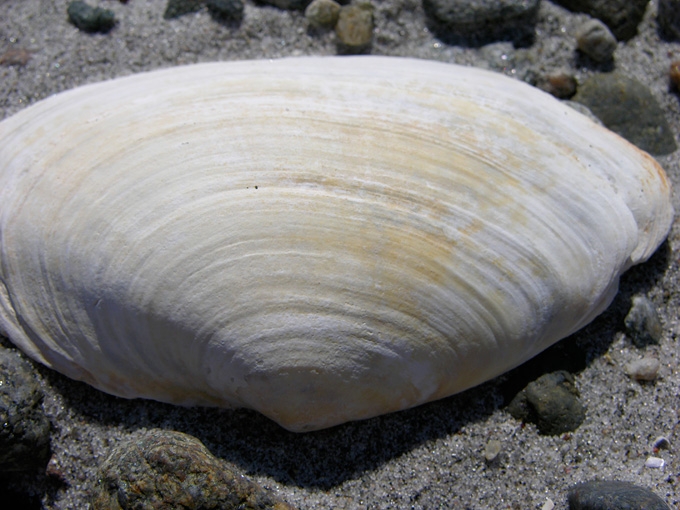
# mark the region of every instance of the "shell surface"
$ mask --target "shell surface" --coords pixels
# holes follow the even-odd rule
[[[514,367],[591,321],[610,304],[625,269],[648,258],[667,235],[673,214],[666,174],[650,156],[544,93],[522,83],[483,70],[417,60],[374,57],[344,57],[201,64],[152,72],[87,86],[50,97],[0,123],[0,327],[27,355],[63,373],[118,396],[150,398],[180,404],[254,408],[292,431],[311,430],[407,408],[467,389]]]

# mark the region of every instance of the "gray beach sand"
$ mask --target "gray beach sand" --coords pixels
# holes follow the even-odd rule
[[[680,501],[680,354],[676,338],[680,335],[680,231],[676,220],[670,238],[647,264],[632,269],[621,281],[621,291],[611,308],[582,332],[560,343],[547,356],[465,393],[407,411],[308,434],[290,434],[254,412],[180,408],[148,401],[128,401],[107,395],[37,366],[47,397],[43,405],[53,424],[51,477],[48,483],[42,475],[28,475],[13,483],[16,489],[43,494],[43,506],[52,509],[86,509],[88,492],[96,479],[96,468],[114,443],[145,427],[183,431],[198,438],[216,455],[300,509],[325,508],[419,508],[521,509],[566,508],[567,489],[577,482],[596,479],[627,480],[651,489],[676,509]],[[309,31],[304,15],[247,2],[241,25],[216,23],[205,10],[174,20],[162,19],[166,0],[97,1],[97,5],[114,10],[119,24],[108,34],[87,35],[66,21],[67,0],[0,0],[0,54],[12,48],[31,52],[26,65],[0,65],[0,117],[8,116],[51,94],[83,84],[164,67],[215,60],[260,59],[305,55],[330,55],[336,52],[333,32]],[[507,42],[475,48],[449,46],[436,39],[427,28],[421,3],[416,0],[374,1],[376,26],[372,53],[415,57],[485,67],[521,79],[563,68],[572,69],[580,81],[593,71],[582,66],[575,52],[574,32],[587,16],[569,12],[543,0],[535,43],[519,50]],[[504,399],[533,373],[547,366],[573,370],[587,411],[585,422],[573,434],[541,437],[533,425],[524,426],[504,411]],[[668,71],[670,61],[680,58],[680,44],[661,41],[656,30],[656,2],[651,2],[637,37],[617,47],[614,68],[647,85],[665,110],[676,140],[680,139],[680,105],[678,96],[669,92]],[[635,294],[647,295],[658,308],[664,330],[661,344],[638,350],[624,333],[623,319]],[[661,375],[655,382],[637,383],[624,374],[624,364],[650,354],[661,361]],[[674,207],[680,212],[678,153],[659,158],[675,186]],[[491,462],[484,460],[484,448],[491,439],[501,441],[501,453]],[[653,443],[660,435],[670,440],[670,448],[653,453]],[[664,459],[664,468],[645,468],[645,460],[653,455]]]

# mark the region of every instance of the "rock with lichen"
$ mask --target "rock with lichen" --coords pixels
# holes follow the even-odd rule
[[[213,456],[197,438],[179,432],[160,430],[148,430],[116,446],[100,468],[99,482],[92,499],[92,509],[97,510],[126,510],[154,508],[193,510],[292,510],[292,507],[247,478],[232,471],[224,461]]]

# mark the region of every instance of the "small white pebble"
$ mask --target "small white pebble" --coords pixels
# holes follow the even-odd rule
[[[489,462],[493,461],[498,455],[500,452],[502,445],[499,440],[492,439],[487,442],[484,452],[485,459]]]
[[[657,359],[650,357],[645,357],[629,363],[625,365],[624,369],[627,375],[636,380],[649,381],[657,379],[660,367],[660,363]]]
[[[658,468],[656,469],[662,468],[666,464],[665,463],[664,459],[656,457],[648,457],[646,461],[645,462],[645,466],[649,468]]]
[[[553,510],[555,506],[554,502],[549,498],[547,498],[546,501],[541,508],[541,510]]]

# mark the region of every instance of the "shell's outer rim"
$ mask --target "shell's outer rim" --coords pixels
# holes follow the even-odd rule
[[[220,404],[253,407],[292,430],[315,430],[347,420],[367,417],[437,399],[481,382],[525,360],[591,320],[609,304],[615,293],[619,274],[631,264],[650,256],[662,233],[664,238],[673,215],[667,199],[669,191],[663,172],[653,159],[554,99],[520,82],[487,71],[411,59],[361,57],[284,59],[272,62],[211,63],[160,70],[64,92],[24,110],[0,124],[0,140],[18,140],[39,149],[28,155],[15,153],[17,143],[6,143],[0,150],[0,161],[20,161],[0,175],[0,203],[11,204],[0,211],[2,234],[2,283],[7,287],[0,295],[2,309],[1,325],[31,356],[73,377],[120,396],[142,396],[186,404]],[[329,116],[352,134],[366,136],[368,124],[382,134],[371,140],[378,146],[386,138],[393,144],[371,160],[368,149],[355,142],[363,138],[353,136],[352,151],[373,162],[390,184],[385,189],[401,208],[390,209],[379,198],[376,187],[386,185],[373,182],[353,166],[348,172],[359,185],[338,174],[336,180],[355,193],[368,193],[369,199],[360,200],[341,194],[342,186],[329,185],[327,170],[303,172],[297,182],[304,182],[304,189],[292,187],[271,171],[257,174],[267,185],[259,187],[257,200],[268,200],[282,208],[286,198],[289,204],[311,202],[321,196],[381,214],[379,236],[369,223],[362,241],[377,258],[365,260],[357,248],[340,243],[323,233],[322,217],[335,231],[344,231],[341,214],[320,210],[317,217],[293,211],[285,213],[307,227],[294,235],[319,235],[320,245],[346,251],[342,263],[332,261],[343,270],[330,279],[329,288],[346,288],[346,273],[369,278],[377,273],[360,273],[367,263],[375,265],[379,259],[388,268],[406,269],[398,265],[395,254],[417,261],[418,247],[433,246],[424,268],[450,284],[444,289],[433,284],[422,290],[429,277],[400,274],[411,294],[385,290],[389,306],[373,316],[357,305],[339,305],[334,315],[324,311],[333,300],[320,307],[319,302],[299,301],[314,317],[329,350],[326,354],[326,364],[333,365],[345,376],[334,379],[321,389],[310,382],[308,351],[313,351],[314,343],[295,340],[297,358],[307,361],[276,364],[260,369],[254,367],[269,355],[275,360],[292,354],[278,352],[274,344],[261,341],[261,331],[276,327],[294,336],[298,319],[278,312],[257,318],[256,324],[238,330],[242,337],[258,341],[247,345],[258,345],[254,354],[227,349],[232,357],[227,375],[233,380],[229,382],[221,364],[225,360],[216,355],[213,339],[199,355],[183,351],[182,348],[154,350],[154,342],[136,346],[129,338],[142,331],[157,343],[178,334],[184,342],[207,324],[216,324],[212,337],[223,348],[234,333],[226,334],[219,329],[226,319],[218,311],[188,308],[189,299],[177,293],[184,283],[191,282],[184,296],[213,296],[203,301],[213,303],[216,297],[228,303],[231,296],[191,283],[192,272],[184,270],[173,262],[181,251],[173,252],[170,240],[175,233],[152,213],[165,205],[148,196],[150,212],[139,208],[138,201],[119,202],[127,206],[117,213],[118,226],[112,231],[133,242],[137,233],[167,244],[170,255],[152,254],[160,267],[171,268],[183,277],[166,282],[152,280],[142,285],[124,279],[142,266],[118,255],[125,244],[112,244],[107,236],[97,244],[90,239],[97,233],[87,222],[97,219],[97,209],[86,209],[88,213],[80,225],[75,219],[81,216],[73,213],[91,205],[72,199],[62,206],[40,205],[46,209],[36,219],[34,195],[51,196],[56,189],[70,197],[68,185],[84,190],[80,196],[106,197],[112,191],[111,204],[124,199],[126,191],[116,187],[116,174],[146,153],[129,155],[124,149],[135,144],[127,131],[116,140],[118,151],[102,145],[88,158],[94,169],[116,156],[119,165],[107,169],[113,176],[101,174],[100,179],[108,179],[108,187],[77,174],[77,182],[70,178],[75,155],[58,144],[70,139],[69,145],[86,147],[90,137],[122,116],[130,123],[130,130],[139,129],[139,138],[162,139],[169,144],[176,139],[170,126],[179,126],[193,107],[209,116],[210,104],[186,103],[186,97],[210,91],[215,102],[223,96],[214,90],[233,90],[235,75],[257,91],[271,91],[274,87],[285,95],[285,101],[278,103],[264,93],[252,100],[249,88],[239,89],[245,94],[238,108],[249,108],[257,127],[241,132],[234,125],[224,132],[230,140],[241,136],[242,143],[253,143],[265,132],[270,142],[280,130],[285,136],[298,136],[308,145],[314,143],[315,129],[304,130],[314,120],[314,127]],[[485,168],[486,162],[509,158],[520,172],[511,182],[526,182],[535,187],[547,186],[558,191],[558,198],[574,200],[586,209],[573,208],[569,213],[599,229],[591,216],[606,215],[609,209],[617,211],[611,221],[623,234],[611,240],[605,230],[595,235],[564,225],[574,254],[597,249],[593,267],[604,266],[604,275],[586,268],[575,280],[583,280],[594,285],[591,290],[560,276],[560,266],[572,267],[569,258],[547,252],[544,240],[534,239],[532,247],[549,259],[540,259],[541,278],[553,282],[517,286],[517,290],[510,283],[521,281],[529,269],[516,261],[512,271],[499,271],[495,263],[475,267],[478,246],[470,246],[466,261],[467,273],[496,278],[504,275],[511,281],[505,287],[512,299],[496,301],[490,298],[494,291],[484,279],[466,283],[443,260],[441,238],[444,230],[436,235],[427,231],[433,223],[413,224],[420,217],[407,209],[416,204],[434,222],[435,230],[447,228],[455,204],[447,204],[446,196],[426,185],[427,180],[444,185],[449,177],[438,174],[436,147],[458,140],[468,151],[461,160]],[[22,282],[14,248],[5,242],[8,236],[21,240],[32,249],[18,260],[30,259],[29,254],[46,247],[45,238],[14,230],[11,214],[26,207],[29,223],[60,247],[67,247],[66,234],[75,236],[85,248],[71,250],[64,263],[62,251],[48,251],[48,258],[37,257],[31,274]],[[254,189],[245,185],[244,175],[230,176],[243,187],[229,199],[238,202],[240,209],[228,209],[242,228],[239,232],[258,229],[273,219],[261,215],[261,209],[252,207]],[[176,208],[187,198],[187,185],[161,149],[148,157],[153,164],[168,165],[167,181],[175,177],[181,185],[175,186],[148,175],[147,189],[164,189],[166,197],[176,197]],[[265,239],[278,239],[287,248],[281,252],[291,267],[299,267],[313,275],[323,274],[332,267],[319,258],[318,273],[309,258],[300,266],[290,245],[279,238],[281,227],[261,230]],[[385,160],[394,166],[410,162],[403,140],[410,140],[435,166],[419,165],[413,174],[391,173],[393,167],[385,168]],[[643,177],[646,192],[660,196],[658,203],[650,200],[633,185],[641,178],[634,174],[608,174],[603,168],[623,160],[636,171],[638,165],[650,165]],[[575,168],[592,167],[592,172],[577,175],[557,174],[550,163],[555,154],[575,155]],[[416,310],[426,310],[431,333],[410,344],[402,340],[405,331],[415,332],[424,325],[423,319],[404,319],[414,315],[402,301],[413,301]],[[434,361],[427,353],[441,329],[454,328],[451,331],[466,331],[465,341],[431,349],[443,359]],[[257,160],[275,166],[285,160],[295,160],[302,169],[303,162],[276,144],[248,146],[267,149],[267,159]],[[506,255],[526,253],[521,244],[503,241],[503,230],[514,228],[502,218],[491,219],[504,227],[485,234],[495,243],[506,242]],[[252,286],[236,279],[228,280],[250,300],[234,301],[242,310],[248,302],[259,302],[267,285]],[[47,161],[63,169],[63,174],[42,174],[29,183],[23,173],[38,160],[45,170]],[[474,128],[465,134],[468,138],[450,139],[451,130],[467,123],[447,124],[447,116],[456,111]],[[199,238],[191,238],[192,230],[201,226],[177,223],[183,227],[177,230],[203,249],[189,254],[197,259],[214,249]],[[166,112],[162,126],[149,124],[146,113],[160,107],[165,98],[176,100]],[[554,309],[538,300],[539,310],[533,311],[531,304],[545,293],[541,286],[557,285]],[[545,176],[528,178],[516,161],[540,162],[545,167]],[[447,290],[462,285],[475,291],[467,297],[477,299],[481,308],[471,307]],[[614,152],[597,146],[592,155],[582,149],[582,129],[603,145],[613,144]],[[341,339],[333,337],[333,330],[352,332],[351,337],[369,350],[362,351],[343,346]],[[202,150],[195,152],[202,157],[209,152],[201,144],[213,131],[187,131],[191,142]],[[342,109],[339,99],[353,101],[350,104],[369,108],[370,118],[358,121],[353,111]],[[453,312],[441,303],[456,302],[460,314],[459,321],[467,324],[441,324],[441,318]],[[572,187],[584,181],[594,190],[589,203],[559,180],[571,183]],[[390,337],[389,353],[371,347],[368,338],[377,333]],[[509,195],[496,195],[518,219],[526,217],[521,206],[509,200]],[[563,120],[559,132],[565,139],[540,138],[553,131],[556,116]],[[462,230],[479,229],[473,220],[442,238],[456,239]],[[377,285],[394,285],[399,279],[380,268],[385,279],[376,278]],[[271,275],[273,290],[292,283],[284,276]],[[104,268],[92,273],[92,260],[82,255],[97,253]],[[42,293],[36,290],[42,283],[34,281],[39,274],[49,275],[50,283]],[[346,385],[348,395],[362,395],[363,402],[349,404],[341,388]],[[300,89],[316,91],[323,100],[300,98]],[[352,296],[353,301],[371,293],[361,282]],[[369,325],[360,331],[341,317],[353,317]],[[505,148],[508,124],[514,129],[512,152]],[[54,310],[51,324],[32,307],[39,301],[39,311]],[[214,212],[214,204],[196,202],[197,211]],[[73,124],[71,103],[78,103],[78,121],[85,127]],[[455,382],[438,380],[456,366]],[[62,218],[63,233],[48,224],[53,218]],[[518,106],[511,99],[528,94],[532,99]],[[546,206],[529,192],[526,199],[536,207]],[[287,385],[271,385],[271,374],[288,381]],[[210,175],[205,176],[209,190],[220,186]],[[378,323],[394,328],[394,335],[379,331]],[[147,295],[154,286],[163,290],[161,298]],[[324,150],[335,147],[333,138],[322,140]],[[371,384],[354,386],[353,379],[365,377]],[[485,196],[494,192],[492,187],[473,200],[491,200]],[[445,81],[455,72],[458,89]],[[418,133],[428,132],[437,143],[434,145]],[[296,285],[301,289],[313,283],[302,278]],[[134,379],[135,372],[151,373],[140,381]],[[196,381],[196,373],[209,372],[204,381]],[[528,303],[524,309],[518,304],[514,315],[505,309],[514,309],[514,303]],[[258,240],[240,235],[241,242],[256,243]],[[87,281],[102,281],[101,287],[88,287]],[[55,138],[41,145],[46,131]],[[142,311],[151,304],[155,311],[151,316]],[[118,273],[107,272],[107,267],[123,267]],[[189,374],[184,377],[163,375],[164,372]],[[487,118],[496,111],[503,122]],[[374,77],[355,85],[357,77]],[[548,319],[556,332],[545,331]],[[170,81],[171,95],[161,86]],[[127,222],[135,228],[125,231],[121,226]],[[317,245],[306,253],[321,253]],[[31,193],[14,193],[8,190],[30,190]],[[550,208],[543,211],[546,218],[553,214]],[[100,332],[113,331],[108,340]],[[460,186],[469,185],[469,180],[457,181]],[[24,121],[31,131],[22,133]],[[343,365],[346,356],[354,365]],[[202,177],[194,168],[192,177]],[[132,363],[125,371],[121,363]],[[507,364],[499,367],[498,357]],[[291,400],[290,393],[302,394]],[[375,238],[385,240],[379,247]],[[606,254],[605,245],[614,253]],[[547,148],[532,138],[539,138]]]

